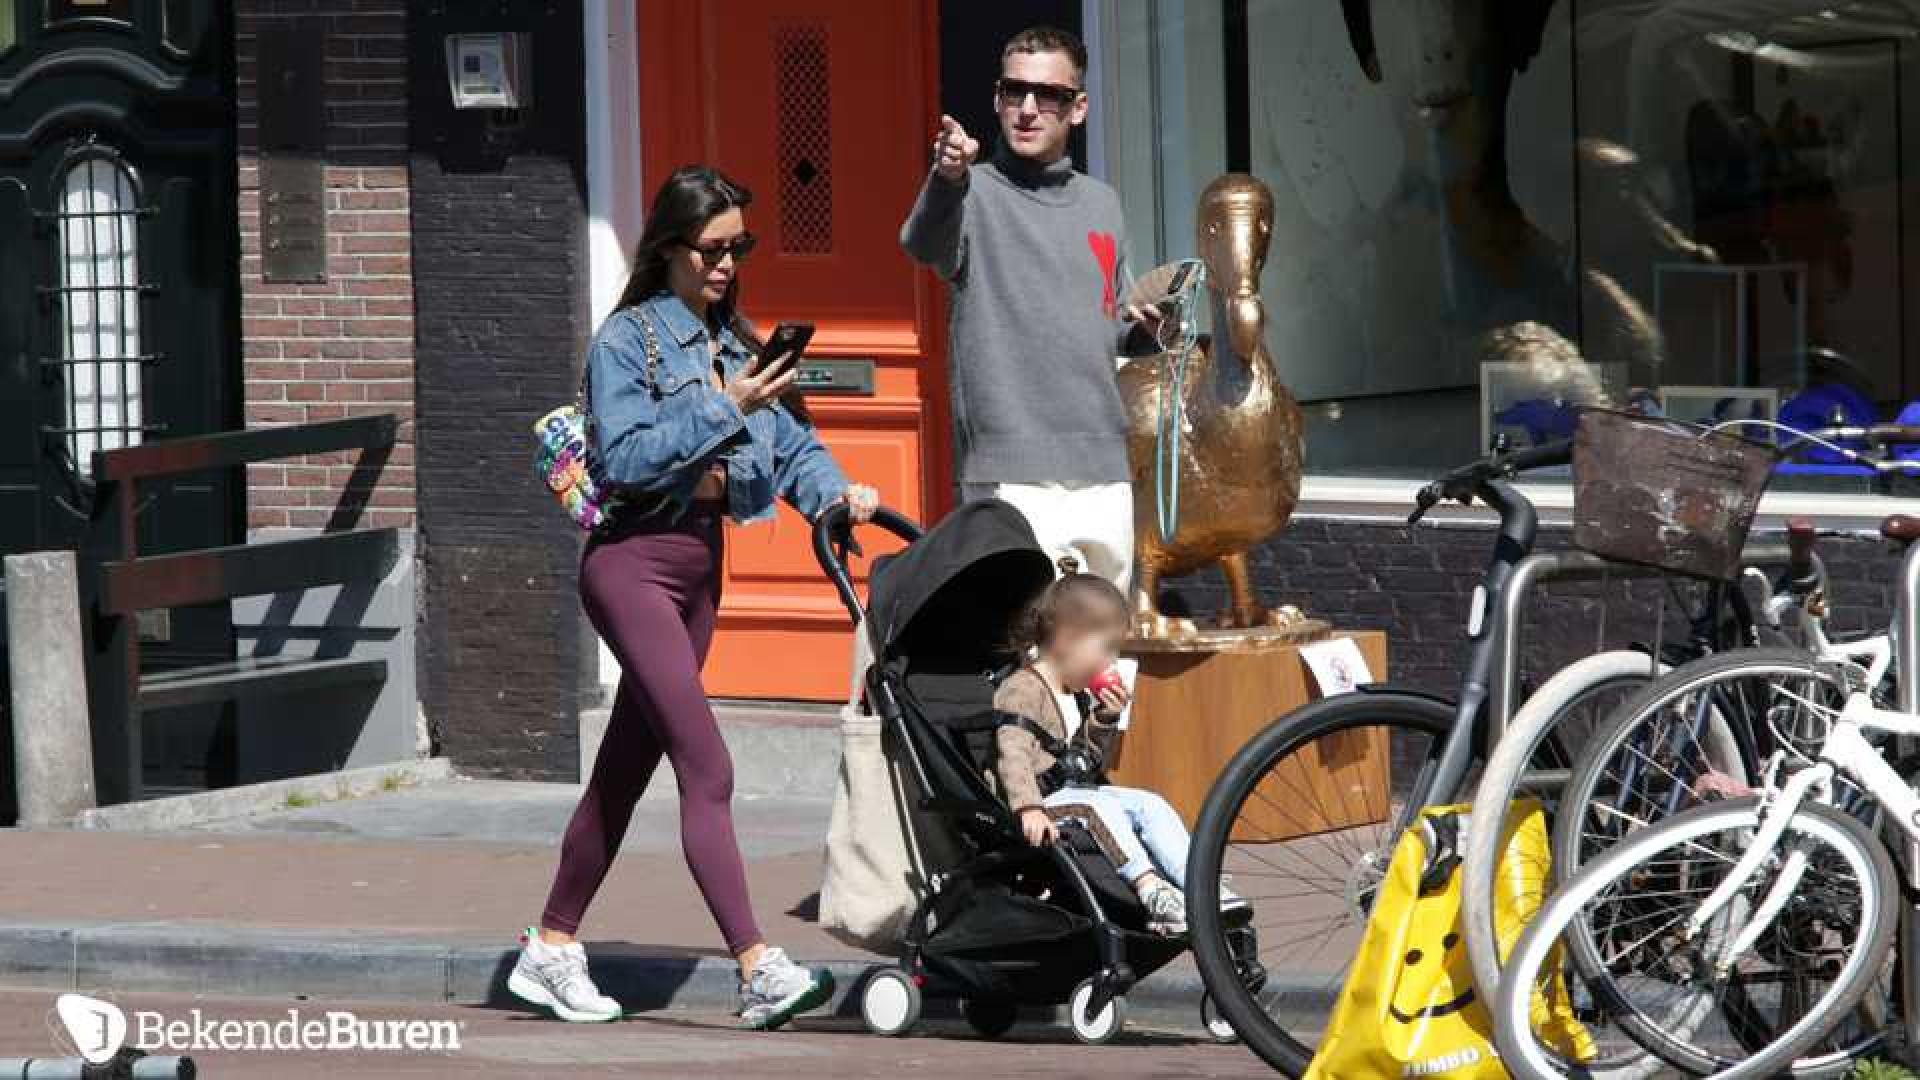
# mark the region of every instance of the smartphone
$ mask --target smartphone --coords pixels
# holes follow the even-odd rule
[[[1165,291],[1163,302],[1177,298],[1184,290],[1193,272],[1194,263],[1186,261],[1179,263],[1176,273],[1168,285]]]
[[[802,356],[815,331],[812,323],[782,322],[776,326],[761,353],[761,372],[779,374],[796,364]]]
[[[1184,260],[1179,265],[1164,294],[1154,305],[1163,317],[1163,327],[1170,326],[1177,322],[1180,315],[1180,306],[1188,283],[1193,275],[1194,263]],[[1163,328],[1162,334],[1169,332]]]

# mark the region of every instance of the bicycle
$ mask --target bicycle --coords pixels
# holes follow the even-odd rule
[[[1276,1011],[1298,1004],[1321,1016],[1331,1007],[1325,993],[1345,980],[1343,966],[1304,986],[1296,975],[1330,948],[1352,955],[1353,913],[1369,909],[1398,837],[1433,792],[1459,791],[1473,758],[1472,733],[1487,697],[1495,641],[1483,615],[1534,545],[1539,520],[1533,505],[1508,482],[1521,471],[1566,463],[1571,451],[1563,444],[1489,457],[1455,470],[1422,491],[1414,520],[1445,498],[1466,502],[1477,499],[1497,510],[1500,522],[1471,625],[1472,651],[1458,703],[1428,694],[1376,685],[1310,703],[1271,725],[1242,748],[1215,782],[1197,821],[1189,870],[1189,921],[1195,956],[1213,1006],[1258,1056],[1293,1076],[1306,1071],[1313,1047],[1283,1026]],[[1324,800],[1306,784],[1306,800],[1277,801],[1258,792],[1274,764],[1283,763],[1300,749],[1313,754],[1324,739],[1332,760],[1391,758],[1412,767],[1393,774],[1413,776],[1404,790],[1364,793],[1355,801],[1337,784]],[[1261,961],[1269,976],[1259,992],[1220,974],[1232,965],[1217,893],[1223,872],[1257,906],[1282,901],[1302,917],[1261,928],[1262,950],[1310,945],[1302,964]],[[1306,838],[1249,865],[1227,866],[1225,850],[1244,803],[1257,796],[1271,831]],[[1308,886],[1297,894],[1261,895],[1247,883],[1265,877],[1287,877]],[[1330,901],[1337,913],[1330,924],[1295,933]],[[1328,822],[1349,823],[1349,829],[1324,831]]]
[[[1567,463],[1571,448],[1562,444],[1487,458],[1453,471],[1421,491],[1411,524],[1444,499],[1488,504],[1501,516],[1492,555],[1467,620],[1471,649],[1458,701],[1382,685],[1310,704],[1283,717],[1241,749],[1216,782],[1196,824],[1190,904],[1195,953],[1215,1007],[1258,1055],[1280,1069],[1298,1075],[1312,1058],[1311,1013],[1324,1014],[1346,973],[1340,964],[1307,977],[1323,956],[1353,942],[1400,834],[1420,808],[1461,794],[1492,722],[1486,710],[1499,642],[1491,612],[1501,611],[1505,591],[1534,544],[1538,518],[1531,504],[1507,481],[1522,471]],[[1262,960],[1271,974],[1263,991],[1253,991],[1221,977],[1229,950],[1212,909],[1221,872],[1252,878],[1292,877],[1302,890],[1258,899],[1287,901],[1292,921],[1263,927],[1263,953],[1301,945],[1306,955],[1289,962]],[[1311,783],[1290,787],[1287,800],[1275,800],[1260,789],[1289,768],[1317,771],[1322,757],[1363,757],[1368,750],[1391,758],[1394,778],[1413,777],[1385,793],[1335,789],[1324,799]],[[1638,664],[1633,671],[1584,669],[1555,685],[1575,687],[1559,698],[1558,715],[1583,702],[1618,700],[1653,676],[1647,654],[1628,653]],[[1744,593],[1714,593],[1707,610],[1695,619],[1691,650],[1725,646],[1704,628],[1718,630],[1723,602],[1734,610],[1733,644],[1748,640],[1753,624]],[[1540,756],[1532,771],[1568,773],[1574,761],[1553,737],[1542,737],[1527,757]],[[1237,847],[1238,866],[1226,865],[1238,831],[1265,823],[1268,858]]]
[[[1828,722],[1804,768],[1789,770],[1797,751],[1783,748],[1768,765],[1764,794],[1704,804],[1627,835],[1553,892],[1518,939],[1495,997],[1496,1039],[1503,1058],[1521,1080],[1560,1077],[1565,1064],[1531,1038],[1532,980],[1555,964],[1562,944],[1588,982],[1648,1051],[1680,1068],[1727,1078],[1837,1074],[1851,1065],[1847,1058],[1815,1063],[1802,1060],[1889,971],[1901,881],[1883,844],[1862,817],[1863,808],[1913,843],[1920,843],[1920,795],[1867,736],[1920,736],[1920,714],[1879,708],[1865,690],[1854,690],[1839,711],[1797,701]],[[1768,986],[1779,988],[1781,1025],[1759,1046],[1737,1023],[1711,1023],[1731,994],[1743,999]],[[1839,798],[1841,780],[1851,782],[1853,798]],[[1783,730],[1782,743],[1794,744],[1802,733]],[[1649,993],[1666,998],[1658,1003],[1641,1001]]]
[[[1816,641],[1811,648],[1750,648],[1703,658],[1657,679],[1627,702],[1592,743],[1562,790],[1554,825],[1552,881],[1566,881],[1626,837],[1712,799],[1741,794],[1759,784],[1773,758],[1783,751],[1804,750],[1818,739],[1817,709],[1838,707],[1851,693],[1884,694],[1893,650],[1886,634],[1842,644]],[[1844,1072],[1849,1061],[1874,1049],[1885,1039],[1884,1026],[1869,1018],[1849,1028],[1836,1028],[1818,1053],[1794,1065],[1795,1076],[1827,1076]],[[1768,1017],[1766,1003],[1743,998],[1726,1003],[1740,1013],[1727,1019],[1743,1048],[1766,1042],[1779,1017]],[[1593,984],[1605,968],[1596,937],[1576,936],[1569,944],[1570,959],[1583,984]],[[1702,735],[1705,729],[1759,733],[1764,740],[1745,739],[1730,752]],[[1858,792],[1842,792],[1836,804],[1860,806]]]
[[[1296,1076],[1305,1070],[1313,1052],[1306,1026],[1326,1012],[1345,975],[1344,962],[1318,970],[1314,965],[1354,943],[1400,834],[1422,807],[1460,794],[1479,755],[1500,640],[1493,618],[1516,570],[1533,548],[1539,520],[1533,506],[1509,481],[1521,472],[1570,462],[1570,445],[1560,444],[1491,456],[1450,472],[1421,491],[1410,524],[1444,500],[1485,503],[1500,515],[1493,549],[1467,621],[1471,647],[1458,701],[1381,684],[1309,704],[1281,718],[1240,750],[1216,782],[1199,816],[1189,874],[1189,908],[1195,954],[1214,1007],[1263,1060]],[[1286,902],[1289,920],[1262,925],[1262,954],[1299,947],[1305,955],[1282,962],[1261,958],[1270,976],[1258,990],[1219,974],[1230,962],[1230,946],[1214,909],[1223,872],[1249,900]],[[1391,761],[1391,791],[1313,782],[1326,761]],[[1255,897],[1246,880],[1290,878],[1300,891]],[[1238,846],[1232,866],[1226,853],[1242,829],[1259,830],[1265,855]],[[1544,765],[1566,771],[1572,757],[1549,739]],[[1261,790],[1277,775],[1297,780],[1280,800]]]
[[[1588,807],[1605,781],[1626,775],[1620,788],[1632,790],[1634,765],[1615,766],[1616,754],[1624,753],[1651,769],[1649,745],[1672,749],[1672,739],[1647,735],[1644,714],[1634,712],[1650,681],[1691,660],[1727,653],[1696,631],[1684,646],[1661,651],[1659,662],[1647,651],[1619,650],[1588,656],[1559,671],[1530,696],[1501,734],[1481,773],[1469,816],[1472,822],[1499,821],[1518,794],[1529,793],[1547,797],[1554,807]],[[1795,522],[1789,527],[1786,571],[1772,583],[1755,567],[1746,569],[1740,595],[1748,595],[1756,584],[1767,592],[1748,601],[1759,614],[1757,627],[1800,641],[1796,655],[1861,664],[1869,686],[1881,683],[1892,653],[1885,634],[1836,644],[1826,633],[1826,573],[1815,547],[1819,534],[1808,522]],[[1498,958],[1510,942],[1496,942],[1493,924],[1493,881],[1500,854],[1498,829],[1471,828],[1462,852],[1462,918],[1477,985],[1490,989],[1499,982]],[[1749,712],[1725,707],[1693,717],[1688,732],[1697,760],[1696,774],[1747,777],[1764,757]],[[1592,847],[1577,842],[1579,816],[1555,813],[1554,820],[1554,880],[1570,875]],[[1572,770],[1542,770],[1531,766],[1538,747],[1553,732],[1565,743],[1577,741],[1585,750]],[[1589,702],[1574,695],[1595,695],[1610,708],[1595,724],[1579,710]],[[1739,644],[1750,650],[1760,641],[1749,633]],[[1641,723],[1620,721],[1621,712],[1643,716]],[[1671,804],[1677,793],[1667,790],[1661,796]]]
[[[1753,648],[1699,660],[1663,676],[1622,707],[1563,788],[1553,844],[1554,880],[1582,880],[1585,867],[1620,866],[1608,850],[1631,841],[1635,851],[1646,851],[1646,830],[1704,802],[1762,789],[1793,761],[1812,761],[1831,717],[1853,696],[1873,704],[1884,694],[1895,650],[1889,633],[1838,645],[1826,638],[1822,623],[1823,589],[1815,583],[1794,589],[1804,640],[1798,649]],[[1790,950],[1776,952],[1766,993],[1755,995],[1742,980],[1725,1001],[1693,1001],[1689,1009],[1668,1002],[1664,1027],[1627,1003],[1620,986],[1657,986],[1672,960],[1666,952],[1643,957],[1646,969],[1634,970],[1615,949],[1636,937],[1618,921],[1596,916],[1565,936],[1570,967],[1637,1042],[1673,1066],[1701,1071],[1726,1067],[1766,1047],[1792,1042],[1796,1053],[1769,1059],[1805,1077],[1838,1075],[1885,1039],[1885,997],[1869,1000],[1854,1025],[1837,1018],[1821,1031],[1797,1040],[1805,995],[1817,996],[1829,973]],[[1859,439],[1880,448],[1920,438],[1920,427],[1877,425],[1795,435],[1788,448],[1829,438]],[[1736,755],[1745,771],[1730,771],[1710,762],[1703,731],[1714,725],[1761,736]],[[1829,802],[1859,818],[1873,819],[1878,803],[1841,776]],[[1882,522],[1882,535],[1908,544],[1920,533],[1920,521],[1895,515]],[[1713,1032],[1725,1045],[1719,1051],[1674,1040],[1666,1028]],[[1879,472],[1905,471],[1916,462],[1849,453],[1850,458]],[[1530,969],[1498,981],[1499,994],[1521,994]],[[1645,894],[1618,903],[1641,903],[1638,920],[1652,919]],[[1528,1046],[1535,1067],[1552,1055],[1540,1046]],[[1896,991],[1912,1001],[1916,984],[1908,964],[1908,985]],[[1645,880],[1666,883],[1666,876],[1642,872]],[[1874,985],[1870,979],[1859,986],[1856,1000]]]

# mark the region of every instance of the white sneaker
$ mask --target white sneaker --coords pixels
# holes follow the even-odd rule
[[[783,1025],[794,1016],[823,1004],[831,997],[835,984],[831,973],[824,969],[810,970],[792,962],[781,948],[769,947],[763,953],[748,979],[740,985],[738,1014],[744,1027],[759,1030],[773,1030]]]
[[[1231,875],[1222,875],[1219,892],[1220,910],[1224,913],[1232,913],[1250,910],[1250,903],[1232,891],[1229,887],[1231,880]]]
[[[1150,887],[1141,897],[1148,916],[1148,932],[1164,936],[1178,936],[1188,932],[1186,903],[1183,892],[1169,883],[1162,881]]]
[[[549,945],[541,940],[536,928],[528,927],[522,935],[523,948],[515,968],[508,980],[508,988],[515,996],[532,1005],[549,1009],[560,1019],[574,1023],[608,1022],[622,1018],[623,1010],[618,1002],[600,993],[588,974],[587,960],[583,947],[577,942],[561,946]]]

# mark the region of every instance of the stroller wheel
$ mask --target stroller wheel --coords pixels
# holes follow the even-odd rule
[[[1015,1023],[1017,1016],[1017,1006],[1010,1002],[987,999],[968,999],[962,1003],[962,1013],[967,1023],[980,1035],[987,1038],[997,1038],[1005,1034]]]
[[[1070,1024],[1076,1037],[1084,1043],[1092,1045],[1104,1044],[1116,1036],[1125,1027],[1126,1003],[1124,996],[1116,995],[1096,1014],[1089,1015],[1088,1007],[1093,999],[1097,978],[1088,978],[1077,985],[1068,1003]]]
[[[1210,993],[1203,992],[1200,1004],[1200,1011],[1202,1024],[1208,1035],[1217,1043],[1228,1045],[1239,1043],[1238,1034],[1227,1019],[1221,1015]]]
[[[864,985],[861,997],[862,1018],[870,1032],[885,1036],[898,1036],[908,1033],[919,1021],[922,1005],[920,989],[908,975],[898,969],[881,969],[872,973]]]

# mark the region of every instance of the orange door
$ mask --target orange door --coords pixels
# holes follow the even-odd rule
[[[747,224],[761,241],[743,270],[743,307],[761,328],[789,318],[817,326],[809,358],[873,363],[872,396],[809,396],[809,404],[829,446],[853,478],[879,487],[883,501],[924,522],[945,508],[950,487],[942,299],[931,276],[919,273],[898,246],[897,233],[925,171],[936,96],[936,0],[645,0],[639,4],[644,171],[651,184],[686,162],[713,163],[755,192]],[[714,696],[832,700],[846,694],[851,627],[811,555],[809,525],[784,505],[777,523],[730,529],[720,630],[705,675]],[[867,542],[869,557],[896,546]]]

